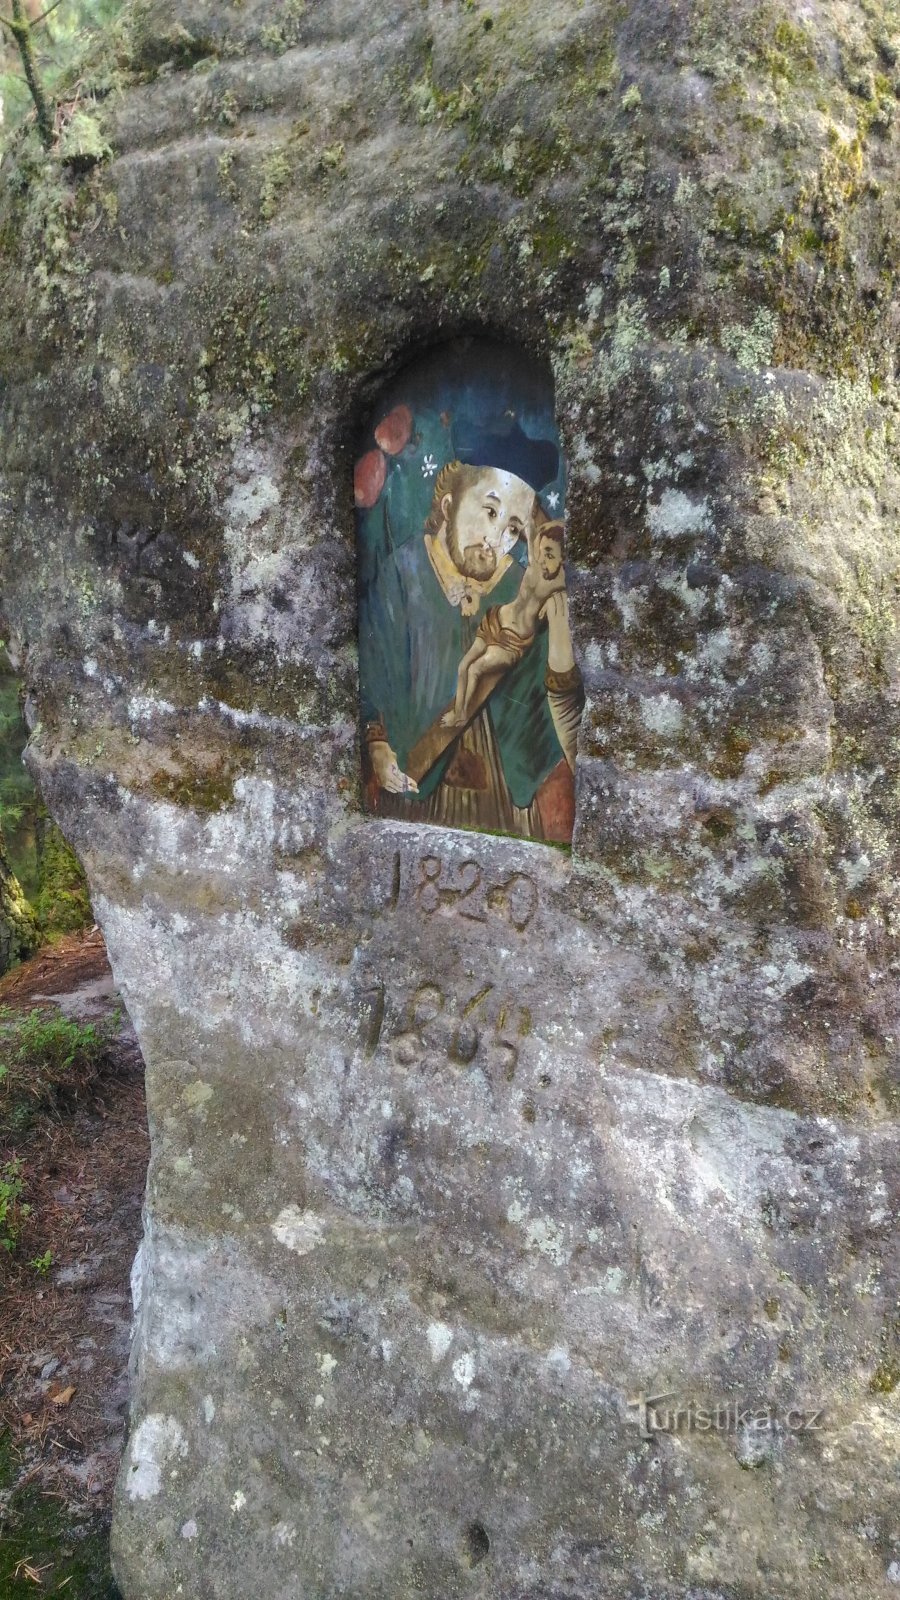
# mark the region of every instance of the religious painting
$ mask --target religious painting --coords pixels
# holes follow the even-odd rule
[[[551,372],[513,349],[484,340],[463,340],[434,350],[387,386],[364,434],[354,476],[359,555],[359,649],[367,808],[378,815],[570,844],[574,819],[574,771],[583,692],[570,637],[565,558],[565,468],[555,421]]]

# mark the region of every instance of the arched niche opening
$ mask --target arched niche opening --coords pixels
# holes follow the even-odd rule
[[[366,806],[374,815],[570,844],[573,830],[575,749],[584,696],[570,636],[565,558],[566,471],[555,418],[554,387],[550,366],[494,339],[470,337],[427,350],[386,383],[361,432],[354,475],[359,569],[359,658]]]

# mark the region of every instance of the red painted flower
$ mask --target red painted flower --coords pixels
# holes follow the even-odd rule
[[[354,494],[357,507],[366,509],[374,506],[384,486],[386,475],[386,461],[381,449],[373,449],[362,456],[356,464],[354,472]]]
[[[413,425],[413,414],[407,405],[398,405],[383,419],[375,429],[374,436],[378,445],[389,454],[396,455],[405,447],[411,437]]]

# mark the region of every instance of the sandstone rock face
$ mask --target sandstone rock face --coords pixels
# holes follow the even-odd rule
[[[898,1047],[898,698],[897,19],[890,4],[561,0],[182,3],[137,11],[81,77],[98,95],[95,157],[66,165],[27,139],[4,161],[0,220],[3,608],[37,718],[30,756],[54,815],[77,848],[147,1062],[152,1144],[134,1352],[134,1407],[113,1535],[126,1600],[450,1597],[861,1600],[896,1584],[896,1331],[891,1269]],[[431,342],[486,331],[552,361],[568,458],[571,616],[586,691],[572,852],[367,816],[362,808],[351,477],[357,429],[385,378]],[[629,1401],[666,1394],[654,1420]]]

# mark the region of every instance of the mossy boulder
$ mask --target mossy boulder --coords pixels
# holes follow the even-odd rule
[[[135,5],[81,75],[111,157],[73,170],[22,135],[0,173],[0,578],[8,628],[40,721],[29,756],[55,818],[76,849],[146,1056],[153,1149],[135,1352],[134,1424],[114,1532],[125,1595],[460,1597],[865,1600],[893,1579],[889,1435],[891,1153],[900,1074],[900,869],[898,187],[900,17],[892,4],[604,0],[400,0],[394,5],[154,2]],[[552,364],[567,461],[571,615],[586,690],[572,853],[370,819],[361,810],[352,467],[360,422],[413,352],[490,334]],[[628,1403],[640,1392],[772,1406],[766,1425],[641,1431]],[[507,885],[528,877],[536,898],[527,928],[504,921]],[[483,919],[459,899],[475,865],[485,892]],[[438,900],[422,904],[422,862],[442,864]]]
[[[36,949],[40,941],[35,918],[22,889],[11,868],[4,841],[0,833],[0,974],[27,957]]]
[[[46,818],[40,828],[39,847],[39,882],[33,908],[38,925],[44,938],[80,931],[91,926],[93,920],[87,882],[76,856],[57,826]]]

